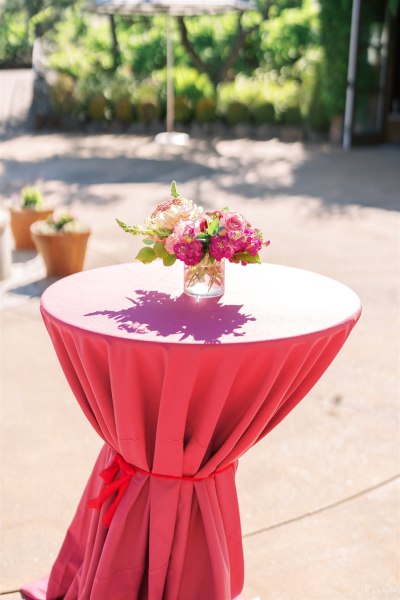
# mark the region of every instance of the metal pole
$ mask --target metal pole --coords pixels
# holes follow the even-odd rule
[[[355,88],[357,68],[357,56],[360,18],[361,4],[361,0],[353,0],[351,26],[351,32],[349,50],[349,55],[346,98],[343,139],[343,149],[346,150],[350,149],[352,142],[352,134],[354,111],[354,104]]]
[[[172,133],[174,126],[174,97],[173,74],[173,54],[172,31],[172,17],[168,12],[167,19],[167,112],[166,119],[167,133]]]
[[[386,86],[388,65],[389,43],[390,12],[389,3],[386,7],[385,17],[380,42],[380,51],[381,49],[380,64],[379,91],[376,118],[376,129],[378,134],[382,134],[384,130],[384,126],[386,95]]]

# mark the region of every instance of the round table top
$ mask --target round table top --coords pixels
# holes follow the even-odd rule
[[[222,297],[197,300],[183,293],[183,263],[178,263],[171,267],[164,267],[161,262],[148,265],[134,263],[115,265],[81,272],[62,279],[50,286],[42,296],[42,308],[47,316],[70,326],[105,336],[168,344],[249,343],[299,337],[334,328],[357,320],[361,311],[360,299],[352,290],[337,281],[309,271],[278,265],[267,264],[242,266],[228,263],[226,271],[226,291]]]

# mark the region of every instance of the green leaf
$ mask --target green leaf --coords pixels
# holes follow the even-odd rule
[[[154,243],[154,241],[149,239],[144,239],[143,242],[145,245],[153,245]]]
[[[140,261],[144,264],[148,264],[154,261],[157,257],[155,252],[152,248],[148,247],[143,247],[139,252],[135,258]]]
[[[399,4],[399,0],[389,0],[389,5],[390,13],[391,11],[393,18],[395,15]]]
[[[157,258],[160,258],[163,259],[170,255],[169,254],[165,248],[165,246],[164,244],[160,242],[156,242],[153,248]]]
[[[219,219],[217,218],[215,218],[208,227],[208,234],[212,236],[213,235],[218,231],[219,227]]]
[[[257,264],[261,264],[261,261],[259,255],[257,254],[254,256],[250,255],[250,254],[246,252],[244,253],[236,253],[233,258],[239,260],[237,261],[242,261],[248,263]]]
[[[171,186],[171,196],[174,198],[178,198],[179,196],[179,194],[177,190],[176,183],[175,181],[172,181]]]
[[[171,266],[175,263],[176,259],[176,255],[171,255],[167,253],[167,256],[163,258],[163,262],[164,266]]]

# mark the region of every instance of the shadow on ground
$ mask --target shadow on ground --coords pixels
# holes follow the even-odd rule
[[[110,189],[96,194],[86,188],[93,185],[170,183],[174,178],[181,183],[212,179],[217,189],[240,199],[250,199],[258,201],[274,201],[289,195],[317,198],[320,202],[319,212],[341,211],[350,206],[375,207],[393,211],[400,210],[398,187],[394,179],[398,174],[400,146],[386,146],[357,149],[347,152],[333,146],[294,144],[285,144],[275,140],[266,141],[234,140],[192,140],[190,147],[177,150],[161,148],[150,138],[140,139],[134,136],[69,136],[33,135],[43,150],[27,160],[5,155],[3,162],[3,194],[7,195],[20,189],[22,184],[40,179],[44,182],[56,181],[75,188],[66,199],[66,205],[77,199],[87,204],[104,205],[117,201],[120,197]],[[69,142],[59,147],[60,140]],[[216,206],[214,197],[209,205]],[[272,144],[277,151],[271,153]],[[54,151],[49,153],[54,144]]]

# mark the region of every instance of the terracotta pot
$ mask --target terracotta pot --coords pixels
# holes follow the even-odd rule
[[[83,270],[84,263],[88,239],[90,235],[90,231],[76,232],[59,232],[55,234],[39,233],[33,224],[31,230],[32,238],[37,250],[42,256],[44,260],[48,277],[56,276],[63,277]]]
[[[41,220],[45,220],[54,213],[54,209],[42,209],[38,210],[26,209],[20,209],[10,208],[11,221],[10,222],[11,228],[15,242],[15,248],[19,250],[35,250],[35,246],[31,237],[30,227],[35,222]]]

